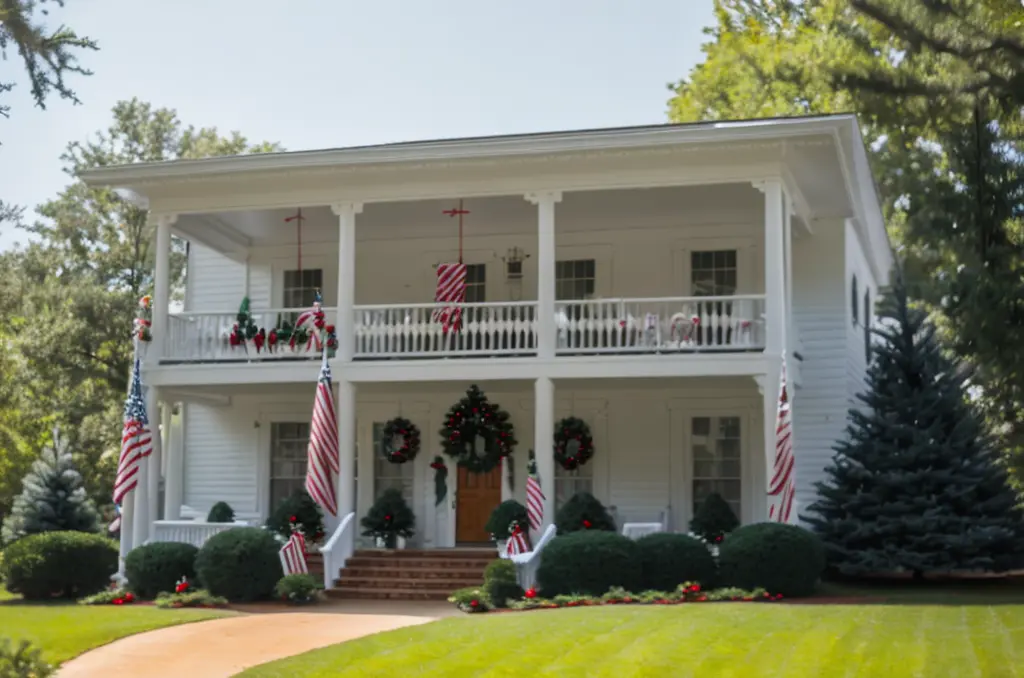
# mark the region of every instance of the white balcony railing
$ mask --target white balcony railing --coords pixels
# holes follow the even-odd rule
[[[581,300],[556,303],[556,320],[558,336],[557,352],[565,354],[584,353],[621,353],[758,349],[764,347],[764,295],[735,295],[731,296]]]
[[[461,329],[457,332],[445,332],[445,326],[436,314],[447,307],[435,303],[368,306],[355,306],[355,358],[434,357],[484,355],[516,355],[536,353],[536,301],[521,302],[470,303],[454,306],[461,314]]]
[[[211,537],[221,532],[237,527],[243,527],[249,524],[244,521],[239,521],[227,523],[210,523],[203,521],[191,521],[187,520],[169,521],[154,521],[154,531],[153,542],[176,542],[187,543],[200,548]]]
[[[555,319],[558,354],[613,354],[756,350],[764,347],[764,294],[709,297],[635,298],[557,301]],[[409,358],[537,355],[537,301],[470,303],[457,306],[461,313],[461,330],[448,333],[436,313],[445,307],[436,303],[356,306],[350,331],[354,333],[354,358],[375,360]],[[163,360],[171,362],[261,361],[318,359],[321,353],[315,342],[278,337],[275,343],[270,336],[271,329],[293,321],[304,309],[276,309],[252,312],[252,321],[264,331],[262,340],[233,343],[231,337],[238,313],[170,313]],[[337,310],[325,307],[325,323],[334,324]]]

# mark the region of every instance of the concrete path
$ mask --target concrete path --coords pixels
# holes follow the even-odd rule
[[[303,612],[282,611],[278,608],[251,608],[254,613],[166,628],[127,637],[88,652],[64,664],[58,674],[58,678],[79,678],[103,676],[129,676],[136,678],[226,678],[250,667],[317,648],[396,628],[426,623],[454,613],[453,606],[428,603],[340,602],[305,608]]]

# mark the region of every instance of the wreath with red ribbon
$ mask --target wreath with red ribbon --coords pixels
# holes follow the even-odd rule
[[[399,417],[391,420],[385,424],[380,442],[380,452],[387,461],[394,464],[402,464],[415,459],[420,450],[420,429],[408,419]]]
[[[561,420],[555,427],[554,442],[554,458],[565,470],[573,470],[583,465],[592,458],[594,451],[593,441],[589,427],[584,420],[574,417],[569,417]]]

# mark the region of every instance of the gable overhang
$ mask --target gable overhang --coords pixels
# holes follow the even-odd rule
[[[445,190],[458,190],[458,196],[493,195],[497,186],[507,193],[547,189],[577,190],[654,185],[665,172],[647,171],[650,166],[671,167],[672,180],[681,183],[722,183],[781,176],[808,231],[815,215],[785,159],[785,148],[801,144],[833,145],[842,179],[849,217],[857,224],[858,234],[880,281],[887,280],[893,258],[858,122],[852,114],[825,116],[710,122],[424,141],[346,148],[184,160],[98,168],[83,172],[80,177],[90,186],[113,188],[140,207],[161,211],[196,214],[243,209],[325,204],[355,200],[370,202],[448,196]],[[202,240],[208,235],[217,239],[218,249],[245,249],[244,236],[221,224],[192,222],[182,234]],[[768,161],[737,161],[735,149],[746,149],[752,156],[769,147],[780,153]],[[579,168],[612,167],[606,183],[582,175]],[[506,172],[490,184],[480,178],[502,170]]]

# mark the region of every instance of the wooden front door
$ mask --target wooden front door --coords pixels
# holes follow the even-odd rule
[[[458,467],[457,505],[456,514],[456,544],[489,543],[490,536],[485,527],[492,511],[501,501],[501,474],[500,466],[488,473],[482,474],[471,473],[466,468]]]

